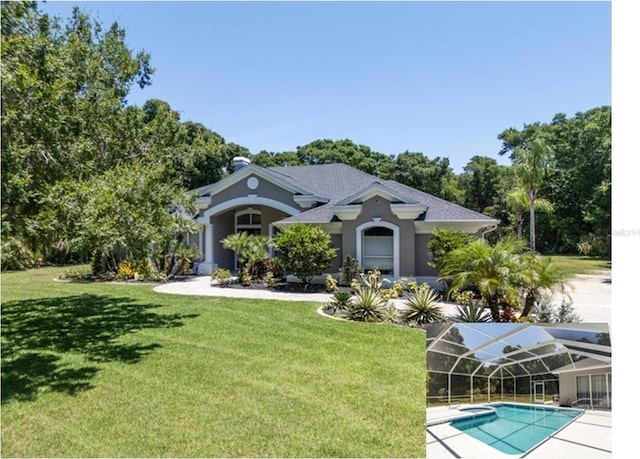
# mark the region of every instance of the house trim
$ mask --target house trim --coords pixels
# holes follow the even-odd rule
[[[364,265],[363,260],[364,260],[363,233],[365,230],[373,227],[383,227],[393,230],[393,274],[394,278],[400,278],[400,227],[391,222],[375,219],[374,220],[368,221],[361,224],[356,227],[356,257],[361,267]]]
[[[240,206],[262,205],[277,209],[290,215],[298,215],[300,210],[279,201],[270,198],[262,197],[255,195],[247,195],[249,196],[231,199],[214,206],[208,209],[197,219],[198,223],[207,224],[211,216],[216,215],[232,208]]]

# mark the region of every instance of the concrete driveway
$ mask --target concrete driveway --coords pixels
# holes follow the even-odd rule
[[[568,288],[567,292],[573,301],[573,305],[577,314],[581,317],[583,322],[592,323],[611,323],[612,295],[611,271],[607,270],[588,274],[577,275],[567,283]],[[561,300],[561,295],[555,295],[558,305]]]

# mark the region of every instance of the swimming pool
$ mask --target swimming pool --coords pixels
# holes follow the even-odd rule
[[[495,408],[495,412],[469,419],[464,419],[451,422],[451,426],[481,441],[506,454],[523,454],[531,449],[582,414],[583,410],[579,410],[529,405],[521,405],[501,403],[489,405]]]

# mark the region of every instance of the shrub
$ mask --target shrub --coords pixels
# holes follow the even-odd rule
[[[333,311],[334,315],[337,315],[347,310],[349,305],[352,300],[352,295],[348,292],[335,292],[330,301],[326,306],[326,309]]]
[[[285,267],[285,272],[295,275],[307,287],[315,275],[320,275],[330,264],[332,260],[336,255],[336,249],[332,248],[329,234],[317,226],[296,223],[285,229],[276,236],[275,244],[280,253],[280,257]]]
[[[240,276],[240,281],[242,285],[248,287],[252,285],[253,278],[248,270],[242,270]]]
[[[432,261],[430,264],[440,270],[442,266],[442,261],[448,253],[454,250],[465,246],[473,241],[474,239],[472,235],[459,231],[455,231],[443,229],[435,229],[431,238],[428,244],[428,248],[432,255]]]
[[[267,271],[267,272],[264,278],[264,284],[267,288],[271,288],[275,287],[278,283],[278,278],[275,277],[271,271]]]
[[[67,279],[90,279],[92,275],[91,268],[68,268],[61,277]]]
[[[115,277],[118,280],[146,280],[144,279],[152,280],[156,280],[156,276],[153,276],[154,271],[149,260],[141,260],[125,259],[118,267]]]
[[[381,273],[376,267],[372,270],[368,271],[366,275],[363,273],[360,274],[360,277],[365,286],[370,289],[377,291],[381,290],[382,286],[386,284],[390,284],[390,281],[381,277]]]
[[[358,260],[350,254],[347,254],[343,262],[343,266],[339,270],[341,278],[342,285],[350,285],[353,280],[360,271]]]
[[[408,296],[406,304],[407,308],[402,310],[401,315],[406,322],[413,321],[420,325],[443,320],[443,316],[441,308],[436,303],[439,295],[427,285],[424,284],[418,288],[412,291]]]
[[[500,322],[519,322],[515,309],[509,306],[507,306],[500,312],[499,321]]]
[[[266,272],[271,272],[274,280],[278,281],[282,279],[285,275],[284,266],[282,262],[279,258],[272,258],[264,261],[264,264]]]
[[[330,275],[332,274],[327,274],[325,278],[325,288],[327,292],[332,293],[336,291],[338,287],[337,281]]]
[[[352,301],[347,307],[347,315],[351,320],[370,322],[378,322],[382,320],[384,316],[384,312],[387,302],[379,292],[366,287],[363,287],[360,292],[356,293]]]
[[[268,247],[270,243],[269,238],[265,236],[255,235],[250,235],[244,231],[236,234],[232,234],[221,240],[223,247],[234,252],[243,270],[247,272],[253,278],[260,277],[263,273],[267,271],[266,261],[268,258]]]
[[[393,304],[389,304],[388,306],[384,308],[382,316],[382,321],[388,323],[398,323],[401,317],[399,312],[397,308]]]
[[[582,318],[576,313],[573,305],[573,301],[568,297],[564,297],[559,308],[557,312],[556,318],[556,322],[561,323],[577,323],[582,322]]]
[[[11,237],[2,242],[1,257],[1,265],[3,271],[10,270],[22,270],[40,266],[41,260],[33,252],[26,247],[20,239],[13,237]]]
[[[351,282],[350,287],[353,291],[354,293],[358,293],[360,292],[362,287],[361,286],[360,282],[356,279],[354,277]]]
[[[228,269],[222,268],[217,268],[211,275],[211,281],[217,281],[219,286],[224,287],[230,285],[233,281],[231,273]]]
[[[457,313],[452,319],[457,322],[488,322],[492,321],[491,315],[481,303],[480,301],[473,300],[467,304],[457,305]]]

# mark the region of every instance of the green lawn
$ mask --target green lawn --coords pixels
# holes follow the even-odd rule
[[[579,274],[588,274],[596,271],[607,270],[611,270],[611,261],[600,259],[581,256],[557,255],[546,255],[542,258],[552,258],[557,264],[567,279]]]
[[[316,314],[317,304],[191,297],[156,294],[150,285],[52,282],[64,269],[50,268],[2,275],[2,456],[147,457],[268,457],[425,457],[425,335],[420,330],[384,325],[335,321]]]

